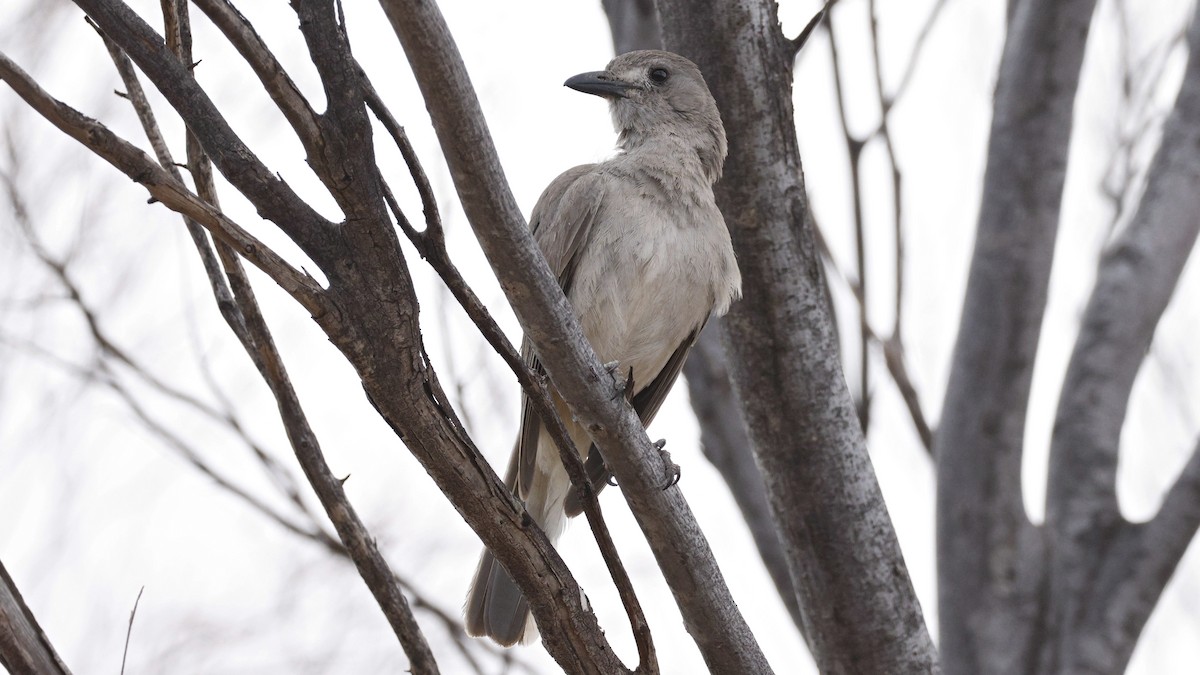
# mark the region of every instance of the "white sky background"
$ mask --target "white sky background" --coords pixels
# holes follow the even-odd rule
[[[352,568],[277,526],[212,484],[145,430],[125,405],[100,385],[83,382],[32,347],[86,367],[97,355],[78,312],[29,250],[5,197],[0,222],[0,556],[65,659],[77,673],[117,671],[129,612],[140,587],[145,586],[129,648],[129,673],[354,673],[399,671],[405,660],[388,625]],[[202,373],[207,366],[254,439],[295,470],[269,393],[220,319],[179,218],[146,200],[146,192],[48,125],[0,86],[1,167],[16,174],[37,234],[56,256],[71,255],[71,273],[113,339],[171,385],[215,404]],[[891,123],[904,180],[907,258],[904,336],[913,377],[931,422],[938,418],[969,259],[1003,22],[1003,2],[950,0]],[[611,56],[610,36],[598,2],[442,3],[475,85],[512,188],[527,214],[543,187],[563,169],[610,154],[614,139],[603,101],[561,87],[568,75],[601,68]],[[347,492],[396,570],[441,607],[457,614],[479,552],[478,541],[368,404],[351,369],[303,312],[255,272],[256,289],[334,474],[350,476]],[[1102,0],[1082,85],[1058,253],[1030,414],[1025,484],[1030,512],[1041,518],[1045,457],[1057,390],[1113,212],[1098,191],[1119,130],[1118,57],[1113,2]],[[1121,500],[1129,517],[1148,518],[1194,443],[1200,423],[1197,335],[1200,274],[1192,264],[1162,325],[1136,389],[1123,439]],[[811,663],[761,564],[733,502],[696,447],[698,433],[681,385],[652,427],[684,469],[681,487],[705,529],[734,595],[777,672],[812,672]],[[58,96],[146,148],[105,51],[77,9],[61,0],[0,2],[0,48]],[[421,296],[423,332],[439,374],[486,456],[502,467],[517,425],[517,385],[455,307],[449,307],[432,273],[409,247],[405,251]],[[409,134],[438,191],[455,261],[515,340],[520,332],[464,220],[406,61],[376,2],[345,2],[354,51]],[[932,469],[877,355],[872,454],[929,627],[936,633]],[[338,220],[336,207],[304,164],[302,151],[252,75],[195,10],[197,77],[249,145],[320,211]],[[831,88],[827,41],[818,34],[799,62],[795,91],[800,144],[813,205],[842,269],[851,270],[853,241],[847,166]],[[604,492],[605,511],[649,616],[665,673],[702,673],[702,661],[617,489]],[[1193,551],[1165,594],[1134,658],[1131,673],[1191,673],[1200,656],[1200,562]],[[282,511],[287,509],[242,444],[226,431],[121,374],[150,412],[192,443],[208,462]],[[885,335],[892,321],[890,190],[879,145],[864,154],[873,324]],[[866,0],[844,0],[836,15],[853,131],[862,134],[875,126],[865,34]],[[632,662],[634,651],[620,607],[585,525],[575,524],[560,544],[620,653]],[[239,3],[319,110],[323,97],[286,2]],[[894,89],[931,2],[880,3],[885,86]],[[1132,50],[1143,57],[1165,42],[1190,12],[1188,0],[1162,0],[1137,13]],[[221,195],[233,218],[298,263],[303,257],[228,188]],[[396,152],[380,141],[380,162],[414,221],[421,211]],[[448,674],[463,667],[439,624],[416,612]],[[795,35],[819,4],[809,0],[780,7],[786,34]],[[1176,49],[1155,100],[1169,107],[1182,67],[1182,51]],[[157,97],[159,116],[177,158],[183,157],[182,128]],[[516,653],[537,673],[558,670],[539,647]],[[845,287],[834,280],[845,335],[857,333]],[[160,25],[157,1],[134,2],[153,25]]]

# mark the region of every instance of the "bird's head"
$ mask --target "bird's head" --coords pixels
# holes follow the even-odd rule
[[[727,150],[727,141],[716,104],[697,66],[687,59],[674,53],[654,50],[642,50],[623,54],[613,59],[604,71],[589,72],[571,77],[564,85],[575,90],[600,96],[608,100],[621,147],[628,151],[650,141],[672,137],[695,149],[705,172],[714,181],[719,178]]]

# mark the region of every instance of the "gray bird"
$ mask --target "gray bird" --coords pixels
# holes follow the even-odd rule
[[[604,71],[584,73],[566,80],[565,87],[607,98],[618,137],[619,153],[604,162],[573,167],[556,178],[541,195],[529,219],[533,235],[580,320],[584,334],[603,363],[617,362],[621,375],[632,371],[632,404],[645,425],[650,423],[675,380],[692,345],[711,314],[722,315],[740,294],[741,280],[727,227],[713,197],[712,184],[720,178],[728,146],[718,109],[698,68],[686,58],[664,51],[635,51],[614,58]],[[521,427],[504,482],[524,501],[528,513],[553,541],[562,532],[566,517],[578,515],[582,509],[555,446],[529,402],[524,399]],[[466,602],[466,629],[473,636],[488,636],[503,645],[532,642],[538,635],[526,601],[502,565],[485,549]],[[577,449],[589,449],[586,465],[596,490],[603,488],[609,475],[583,427],[574,422],[567,406],[555,394],[554,401]],[[524,358],[538,373],[543,370],[527,338],[521,347]]]

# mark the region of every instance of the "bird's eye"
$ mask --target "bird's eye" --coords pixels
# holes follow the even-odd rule
[[[667,70],[663,68],[654,68],[649,72],[649,77],[652,82],[656,84],[663,84],[668,80],[669,74]]]

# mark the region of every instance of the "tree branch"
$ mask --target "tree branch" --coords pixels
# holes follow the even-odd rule
[[[838,43],[831,15],[827,23],[835,93],[839,121],[846,147],[850,172],[855,251],[855,272],[857,279],[858,310],[860,315],[859,352],[859,391],[858,412],[863,435],[868,435],[871,409],[869,331],[868,302],[868,280],[865,253],[866,242],[863,203],[864,189],[861,162],[865,141],[854,137],[850,132],[840,62]]]
[[[817,28],[821,26],[825,21],[829,15],[830,11],[837,0],[827,0],[820,10],[813,16],[797,36],[789,41],[788,48],[792,59],[795,59]]]
[[[781,35],[773,1],[745,0],[737,2],[662,0],[659,4],[666,47],[695,61],[712,87],[729,137],[730,151],[716,196],[731,232],[743,278],[743,299],[734,305],[725,322],[725,342],[735,388],[781,534],[804,616],[808,643],[821,672],[938,672],[937,660],[875,477],[841,366],[836,331],[827,309],[828,297],[808,211],[791,101],[792,44]]]
[[[294,268],[276,253],[216,209],[203,202],[139,149],[112,133],[108,128],[52,97],[4,54],[0,54],[0,77],[35,110],[50,122],[148,190],[154,199],[176,212],[187,215],[203,225],[217,237],[226,241],[271,278],[311,313],[318,316],[325,311],[322,290],[314,279]]]
[[[1021,2],[1010,24],[1000,68],[977,235],[947,393],[934,449],[938,468],[937,528],[942,657],[948,673],[1026,671],[1030,665],[1011,662],[1029,655],[1027,647],[1036,632],[1035,614],[1040,542],[1024,511],[1021,489],[1021,457],[1029,395],[1055,245],[1076,91],[1095,0],[1067,0],[1053,3]]]
[[[313,148],[320,138],[318,116],[281,64],[244,16],[228,0],[194,0],[197,7],[203,11],[241,55],[261,82],[265,90],[287,120],[310,155],[314,152]]]
[[[339,251],[331,232],[333,226],[306,203],[282,180],[264,166],[231,128],[223,115],[194,79],[189,64],[184,64],[167,50],[164,40],[128,6],[116,0],[75,0],[100,28],[124,50],[182,117],[190,130],[196,134],[222,174],[257,206],[262,215],[273,222],[284,232],[323,270],[335,260]],[[310,157],[310,161],[319,161],[319,157]]]
[[[1046,503],[1046,526],[1051,531],[1049,607],[1056,630],[1051,663],[1069,671],[1103,656],[1115,666],[1126,664],[1150,611],[1184,549],[1196,529],[1196,502],[1180,501],[1196,492],[1194,466],[1181,476],[1160,511],[1138,540],[1141,561],[1133,565],[1134,574],[1123,574],[1117,589],[1101,596],[1093,578],[1110,566],[1130,567],[1130,562],[1107,552],[1113,538],[1128,526],[1119,512],[1116,491],[1119,441],[1134,381],[1151,346],[1155,330],[1200,234],[1200,157],[1195,153],[1200,144],[1200,7],[1188,34],[1190,54],[1174,109],[1164,125],[1162,141],[1149,169],[1146,187],[1134,217],[1101,259],[1096,281],[1066,373],[1052,439]],[[1164,532],[1165,523],[1185,528],[1178,532]],[[1085,616],[1085,607],[1106,616]]]
[[[1200,527],[1200,440],[1198,440],[1185,467],[1167,493],[1156,516],[1147,523],[1131,526],[1128,532],[1130,546],[1112,553],[1113,565],[1106,576],[1114,579],[1113,591],[1101,616],[1096,617],[1098,626],[1093,634],[1082,636],[1090,649],[1084,649],[1083,663],[1107,663],[1121,668],[1126,665],[1158,600]]]
[[[614,383],[583,338],[579,324],[526,227],[509,190],[464,67],[439,11],[428,3],[382,0],[383,6],[415,72],[468,218],[522,325],[563,398],[586,427],[614,473],[678,602],[686,624],[713,672],[767,673],[769,667],[732,599],[706,542],[678,489],[661,490],[667,470],[636,415],[621,396],[614,396]]]
[[[27,674],[34,675],[70,675],[70,671],[59,657],[22,597],[15,583],[9,575],[2,562],[0,562],[0,665],[15,675]]]
[[[317,439],[308,423],[238,257],[230,246],[219,244],[217,251],[232,287],[244,330],[234,332],[275,396],[286,432],[301,466],[353,562],[386,616],[409,659],[411,670],[416,673],[438,673],[437,664],[389,567],[344,494],[342,482],[333,477],[325,461]],[[207,157],[200,152],[200,146],[193,134],[188,133],[189,166],[194,168],[198,192],[207,203],[217,207],[218,200]],[[185,3],[165,0],[164,7],[167,24],[178,27],[181,37],[174,48],[181,63],[191,63],[190,23]],[[140,89],[131,68],[116,47],[107,41],[128,87]],[[157,126],[143,96],[139,114],[152,141],[157,134]],[[160,162],[179,179],[178,171],[160,139]],[[206,243],[197,242],[202,258],[213,255]]]

